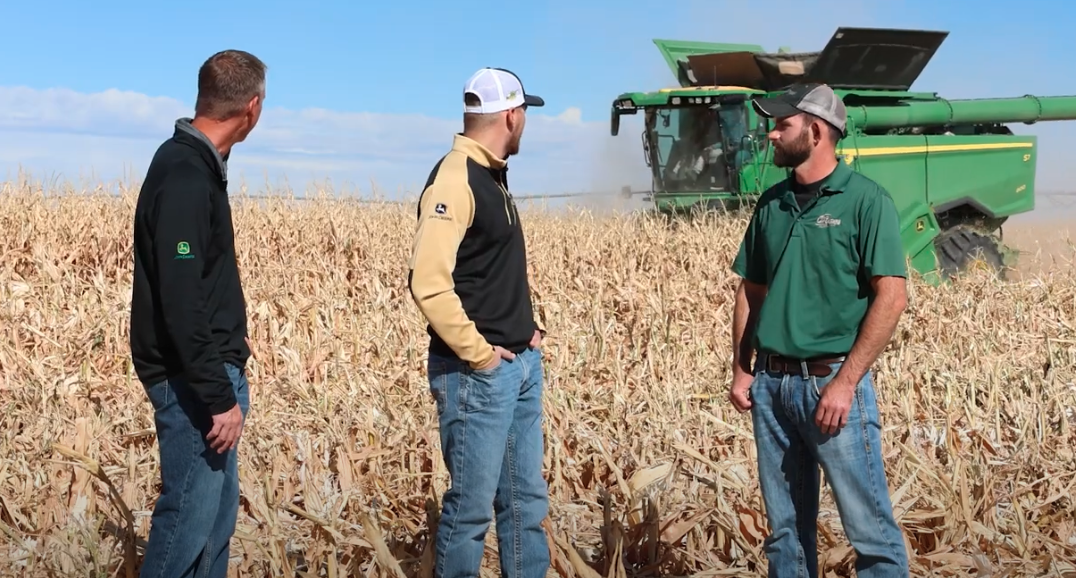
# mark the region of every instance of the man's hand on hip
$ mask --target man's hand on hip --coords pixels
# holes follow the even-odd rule
[[[531,348],[537,349],[541,344],[542,340],[542,336],[541,331],[535,330],[534,334],[529,344]]]
[[[223,453],[236,447],[243,427],[243,416],[240,408],[237,403],[229,410],[223,413],[212,416],[212,428],[206,437],[212,448],[219,453]]]

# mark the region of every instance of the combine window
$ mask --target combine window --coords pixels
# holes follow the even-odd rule
[[[741,104],[726,105],[716,110],[708,106],[670,107],[647,110],[646,127],[655,182],[661,192],[737,192],[739,168],[750,159],[751,148],[747,140],[747,120],[745,107]]]

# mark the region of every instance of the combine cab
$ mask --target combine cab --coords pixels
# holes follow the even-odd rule
[[[1005,123],[1076,119],[1076,96],[948,100],[934,93],[909,90],[949,33],[945,32],[883,29],[839,28],[821,52],[764,52],[761,46],[654,40],[680,85],[655,92],[621,94],[612,105],[611,133],[618,135],[621,114],[644,114],[642,144],[645,161],[653,174],[649,199],[661,213],[678,213],[703,208],[733,209],[750,204],[761,192],[788,176],[787,170],[774,166],[767,136],[773,121],[756,116],[749,99],[782,91],[794,82],[828,83],[843,99],[848,109],[848,134],[837,147],[838,158],[889,189],[901,214],[905,250],[916,270],[930,278],[941,279],[963,268],[978,255],[1000,271],[1004,261],[997,233],[1007,217],[1034,209],[1036,137],[1014,135]]]

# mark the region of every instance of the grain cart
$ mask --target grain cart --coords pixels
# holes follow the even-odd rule
[[[837,146],[838,159],[887,188],[895,199],[900,215],[904,247],[914,269],[935,281],[964,268],[977,255],[1000,270],[1005,260],[999,230],[1008,217],[1034,209],[1036,154],[1036,136],[1014,135],[1005,123],[1076,119],[1076,96],[992,98],[949,101],[935,93],[909,90],[945,38],[948,32],[891,29],[839,28],[821,52],[791,53],[784,49],[772,54],[755,45],[654,40],[681,86],[650,92],[632,92],[619,95],[612,105],[611,134],[617,136],[621,115],[643,113],[642,149],[653,180],[647,199],[662,213],[678,213],[699,208],[735,208],[750,203],[763,191],[789,174],[773,164],[773,152],[766,137],[773,121],[757,116],[749,99],[777,93],[796,82],[823,82],[840,94],[848,109],[848,134]]]

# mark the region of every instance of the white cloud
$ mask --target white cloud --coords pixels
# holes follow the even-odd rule
[[[451,143],[452,135],[460,130],[460,120],[430,117],[420,114],[382,114],[316,109],[291,110],[267,107],[258,128],[234,151],[229,172],[237,185],[240,178],[257,190],[267,177],[274,182],[285,176],[299,194],[308,180],[332,179],[335,183],[350,182],[367,195],[372,181],[387,195],[415,193],[425,180],[430,169]],[[61,179],[89,175],[109,179],[142,173],[159,143],[172,134],[176,118],[191,115],[192,106],[178,100],[113,89],[91,94],[62,89],[37,90],[23,87],[0,87],[0,129],[6,136],[0,142],[0,164],[10,169],[21,165],[37,175],[59,173]],[[646,185],[647,174],[636,139],[628,135],[613,139],[605,122],[583,122],[581,109],[572,107],[560,112],[553,110],[530,111],[520,155],[511,160],[510,184],[519,193],[603,190],[628,184]]]
[[[576,107],[570,107],[556,117],[559,120],[566,123],[575,124],[582,124],[582,111]]]

